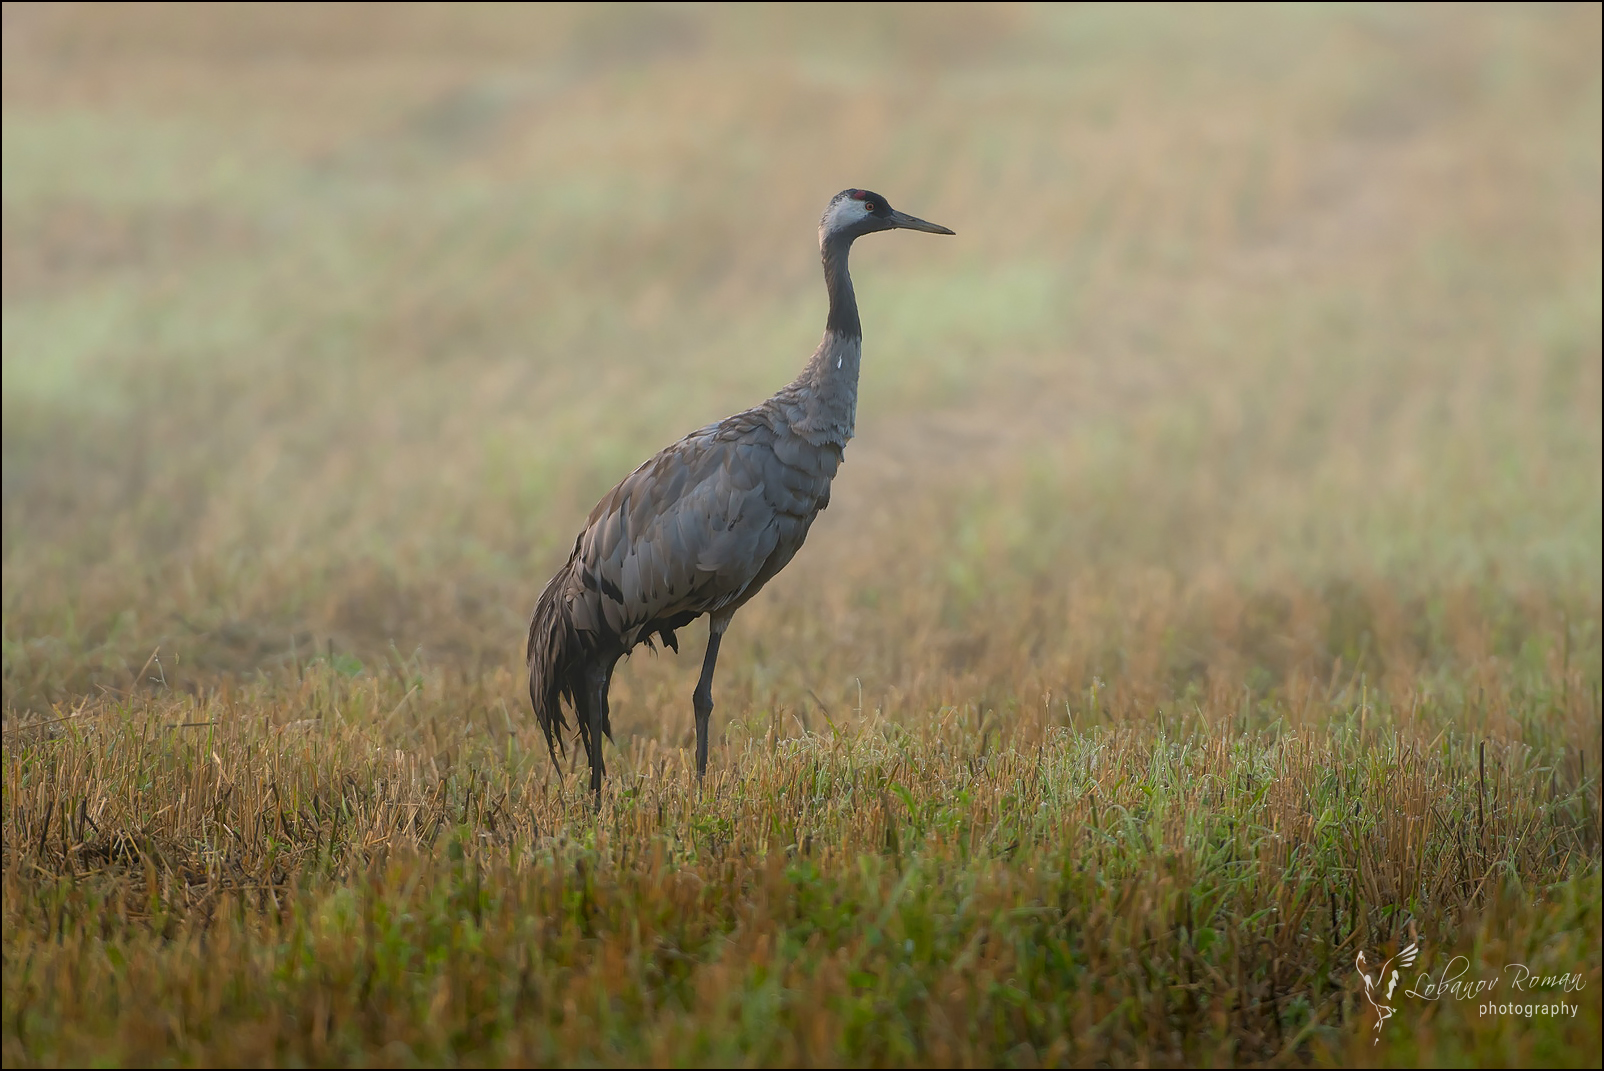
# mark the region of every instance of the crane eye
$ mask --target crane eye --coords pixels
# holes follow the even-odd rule
[[[877,210],[877,207],[875,203],[871,201],[864,201],[864,207],[866,211],[871,213]]]

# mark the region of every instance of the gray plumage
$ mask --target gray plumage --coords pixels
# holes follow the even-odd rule
[[[951,235],[950,230],[895,211],[878,194],[853,189],[833,197],[820,222],[819,239],[830,306],[824,337],[799,376],[765,402],[693,432],[644,463],[606,494],[591,512],[569,558],[541,593],[531,623],[526,654],[532,705],[555,761],[567,725],[561,705],[571,706],[591,766],[591,787],[599,796],[604,770],[600,738],[611,735],[606,693],[617,661],[639,644],[658,640],[678,652],[675,631],[704,614],[710,615],[710,639],[692,705],[696,718],[698,775],[705,775],[712,680],[720,640],[733,614],[789,562],[801,546],[814,517],[829,504],[830,486],[854,429],[862,333],[847,264],[851,242],[863,234],[897,227]]]

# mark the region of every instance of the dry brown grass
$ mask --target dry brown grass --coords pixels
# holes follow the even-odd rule
[[[1601,532],[1600,8],[621,7],[6,5],[4,40],[4,1061],[69,1062],[1380,1062],[1597,1063],[1598,1001],[1571,1022],[1484,1018],[1457,1004],[1405,1006],[1371,1047],[1350,964],[1415,920],[1439,961],[1460,948],[1484,974],[1521,955],[1598,984]],[[959,231],[958,239],[865,241],[854,262],[868,336],[858,438],[806,550],[735,623],[720,663],[714,783],[700,796],[683,775],[696,658],[636,657],[614,684],[620,774],[598,819],[558,784],[525,721],[516,677],[525,615],[594,498],[649,452],[789,379],[823,322],[811,225],[825,197],[852,183]]]
[[[82,711],[7,752],[7,1062],[532,1063],[1190,1063],[1372,1059],[1369,1011],[1348,981],[1356,950],[1396,949],[1406,917],[1429,935],[1428,975],[1466,953],[1484,977],[1512,962],[1598,986],[1598,792],[1581,753],[1550,766],[1524,745],[1474,745],[1440,709],[1415,709],[1407,719],[1340,703],[1321,711],[1325,731],[1239,732],[1233,712],[1179,726],[1083,698],[1063,714],[1037,709],[1001,723],[950,707],[907,727],[871,718],[852,731],[794,735],[772,718],[739,723],[700,791],[680,750],[649,741],[623,756],[599,819],[578,777],[558,785],[537,734],[504,717],[498,689],[348,677],[318,665],[299,684]],[[1535,1027],[1476,1015],[1475,1005],[1407,1006],[1384,1054],[1397,1062],[1578,1062],[1599,1040],[1596,1006],[1581,1020]]]

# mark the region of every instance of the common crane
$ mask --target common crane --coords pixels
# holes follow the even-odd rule
[[[899,228],[950,235],[952,230],[892,209],[883,196],[851,188],[831,198],[817,229],[829,306],[823,339],[797,378],[761,404],[693,432],[639,466],[596,503],[565,564],[545,586],[533,613],[526,652],[531,703],[555,763],[567,727],[561,702],[571,706],[590,763],[590,784],[599,805],[604,769],[602,737],[611,735],[607,695],[617,660],[640,644],[659,640],[678,653],[675,632],[705,613],[710,617],[709,640],[694,698],[697,776],[705,776],[714,674],[720,643],[733,615],[794,557],[816,516],[830,501],[830,485],[854,430],[862,331],[847,261],[852,242],[861,235]]]

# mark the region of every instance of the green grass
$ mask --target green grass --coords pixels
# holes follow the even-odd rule
[[[0,1057],[8,1064],[1598,1064],[1602,622],[1600,9],[1508,6],[1128,7],[1096,5],[971,7],[7,6],[3,114],[3,535]],[[654,450],[788,381],[815,343],[824,313],[812,228],[827,197],[860,184],[958,236],[880,235],[853,254],[867,340],[857,438],[805,550],[735,621],[721,656],[709,783],[686,775],[696,654],[633,657],[614,680],[612,777],[599,813],[549,761],[518,681],[526,615],[595,499]],[[1473,978],[1519,963],[1587,981],[1574,1019],[1484,1015],[1470,1002],[1403,999],[1377,1041],[1353,959],[1393,952],[1414,925],[1432,978],[1461,953]]]
[[[32,1063],[127,1062],[1000,1063],[1219,1063],[1370,1059],[1370,1012],[1348,981],[1355,952],[1397,950],[1406,918],[1430,935],[1420,973],[1436,979],[1462,953],[1475,977],[1498,977],[1507,962],[1598,983],[1597,785],[1578,755],[1472,742],[1457,708],[1374,709],[1362,687],[1304,711],[1321,729],[1109,711],[1095,692],[1005,719],[945,707],[910,727],[872,715],[847,732],[757,712],[732,725],[710,781],[699,790],[680,749],[649,742],[617,757],[606,806],[595,815],[580,777],[556,782],[538,737],[512,722],[496,693],[315,663],[300,682],[183,701],[112,705],[12,748],[6,774],[8,878],[7,1060]],[[1463,1001],[1406,1004],[1387,1034],[1387,1060],[1575,1062],[1600,1040],[1596,1001],[1576,1020],[1499,1021]],[[260,709],[296,719],[275,725],[241,713]]]

